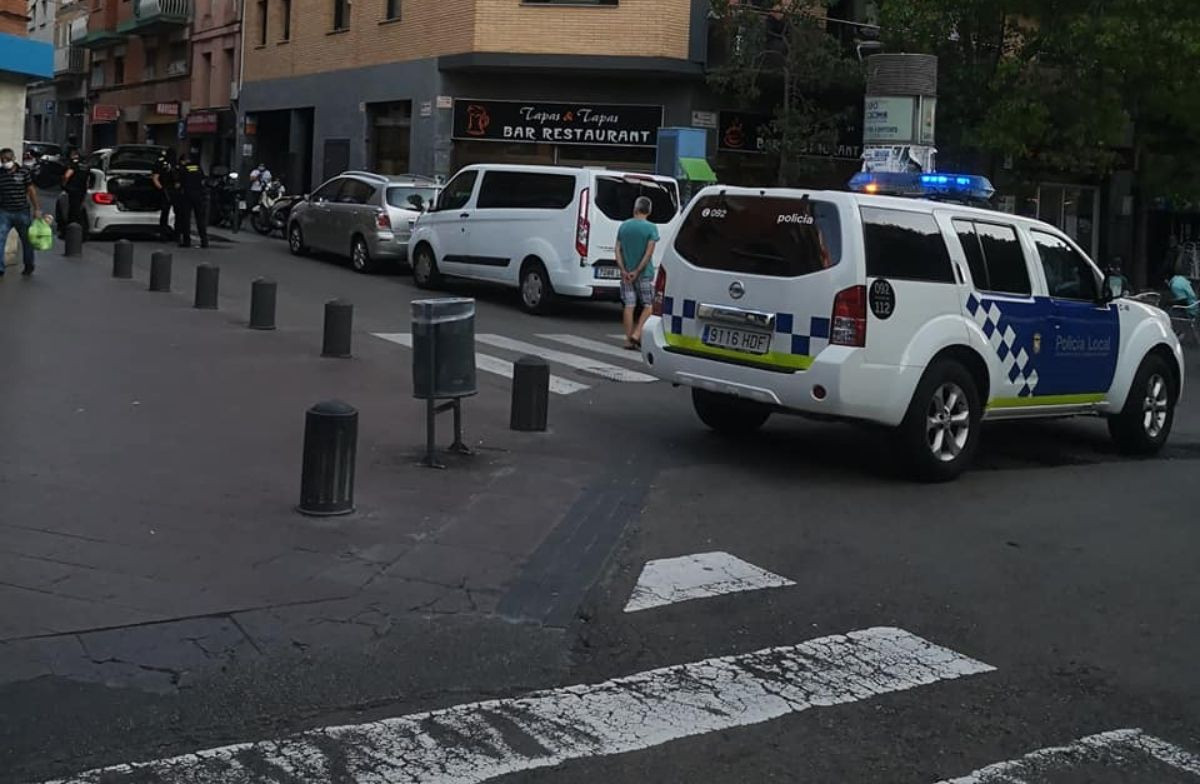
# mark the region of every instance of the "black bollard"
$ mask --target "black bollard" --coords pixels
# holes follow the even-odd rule
[[[64,255],[68,257],[78,257],[82,255],[83,233],[83,229],[81,225],[77,223],[70,223],[66,228],[65,236]]]
[[[133,256],[134,248],[132,243],[128,240],[123,239],[117,241],[114,245],[113,256],[112,277],[122,279],[131,279],[133,275]]]
[[[515,431],[534,432],[545,431],[547,427],[549,390],[549,365],[543,358],[535,356],[523,356],[515,362],[513,379],[510,428]]]
[[[172,275],[172,254],[161,251],[157,251],[152,254],[149,283],[149,290],[153,292],[170,292]]]
[[[351,303],[336,299],[325,303],[323,343],[322,356],[326,357],[345,358],[351,358],[353,307]]]
[[[196,273],[194,307],[198,309],[218,309],[219,277],[219,267],[205,263],[197,266]]]
[[[337,400],[320,402],[308,410],[306,417],[302,464],[301,497],[298,511],[306,515],[327,516],[348,514],[354,511],[353,499],[358,419],[358,412],[352,406]]]
[[[252,281],[252,291],[250,321],[249,325],[251,329],[270,330],[275,330],[276,291],[277,287],[275,281],[262,278]]]

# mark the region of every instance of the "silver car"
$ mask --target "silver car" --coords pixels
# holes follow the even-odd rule
[[[331,253],[350,258],[354,270],[364,273],[376,270],[388,263],[395,264],[407,262],[409,242],[416,219],[435,201],[439,188],[434,180],[414,175],[383,175],[359,171],[347,171],[324,183],[311,194],[294,206],[289,217],[287,237],[292,254],[302,255],[310,251]]]

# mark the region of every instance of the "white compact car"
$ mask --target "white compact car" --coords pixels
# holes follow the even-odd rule
[[[84,161],[90,170],[91,181],[83,203],[85,237],[119,233],[158,233],[161,199],[160,192],[153,186],[152,175],[156,163],[166,148],[152,145],[120,145],[111,149],[102,149],[88,156]],[[66,227],[68,210],[66,193],[61,193],[56,204],[56,216],[60,227]]]
[[[699,419],[720,432],[743,432],[759,428],[774,411],[870,422],[892,428],[917,475],[930,480],[952,479],[968,466],[978,445],[981,421],[1087,414],[1105,416],[1118,447],[1135,454],[1153,454],[1166,443],[1184,378],[1182,351],[1165,312],[1130,299],[1113,299],[1099,269],[1067,236],[1044,222],[938,201],[836,192],[709,187],[693,199],[658,272],[654,316],[646,329],[642,351],[655,376],[690,388]],[[982,178],[921,175],[932,189],[990,188]],[[873,180],[862,187],[869,193],[881,189]]]
[[[616,234],[621,222],[631,217],[636,198],[648,195],[654,207],[649,220],[660,225],[662,241],[655,256],[656,264],[679,214],[678,182],[668,177],[586,168],[502,165],[477,165],[464,168],[444,187],[433,209],[417,221],[411,242],[415,283],[425,288],[435,287],[442,276],[471,279],[519,288],[523,307],[531,313],[544,313],[558,296],[619,300],[620,276],[615,257]]]

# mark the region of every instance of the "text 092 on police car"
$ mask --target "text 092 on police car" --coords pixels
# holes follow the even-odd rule
[[[1112,298],[1098,268],[1067,236],[1046,223],[961,204],[971,195],[990,196],[993,190],[984,178],[958,175],[858,175],[850,192],[709,187],[694,199],[664,257],[655,282],[654,316],[645,331],[643,355],[657,377],[692,388],[694,409],[705,424],[726,434],[757,430],[774,411],[871,422],[892,428],[916,475],[931,481],[953,479],[969,465],[979,443],[981,421],[1091,414],[1107,417],[1111,434],[1123,452],[1152,455],[1167,441],[1184,378],[1181,348],[1164,311],[1133,300]],[[885,197],[881,192],[951,199]]]

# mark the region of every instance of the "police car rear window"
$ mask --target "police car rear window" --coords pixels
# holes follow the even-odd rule
[[[811,274],[835,266],[841,259],[841,231],[837,207],[831,203],[801,198],[714,194],[698,199],[681,226],[673,246],[681,257],[697,267],[727,272],[782,277],[796,277]]]
[[[868,276],[949,283],[954,281],[949,254],[939,228],[931,214],[870,207],[863,207],[861,211],[864,230],[867,270]]]

